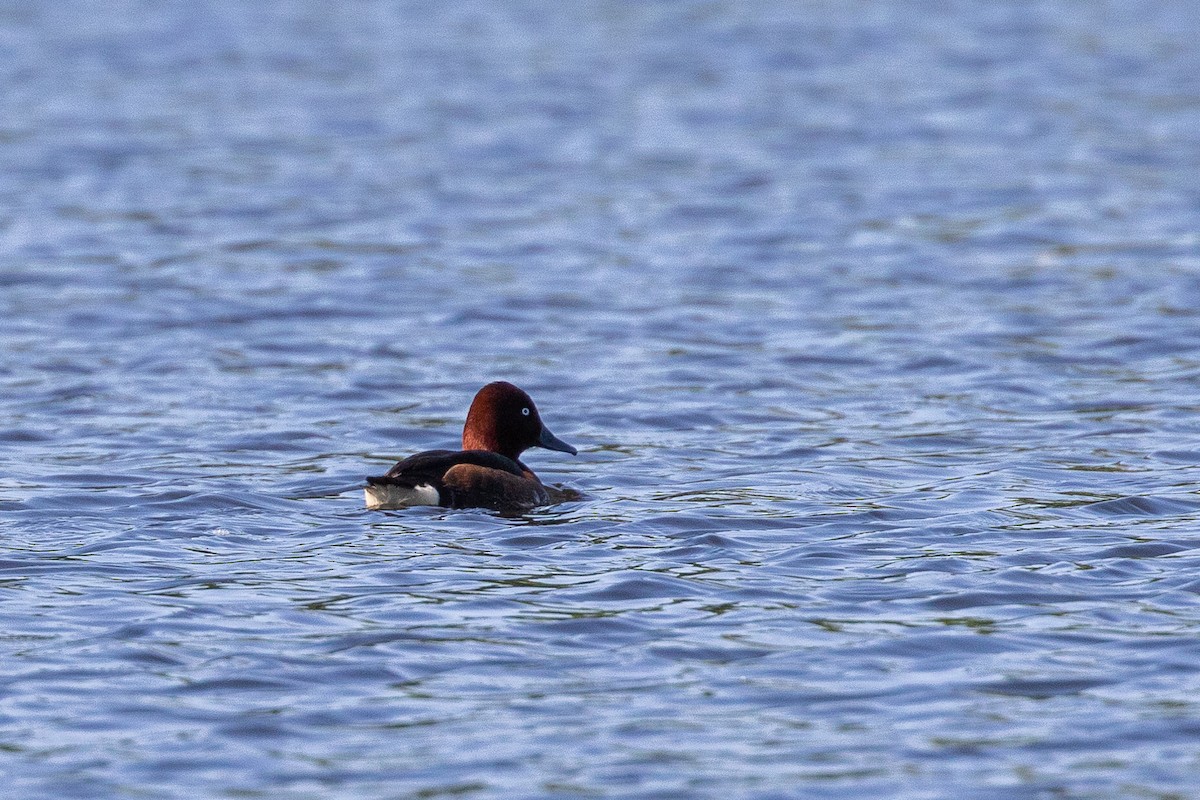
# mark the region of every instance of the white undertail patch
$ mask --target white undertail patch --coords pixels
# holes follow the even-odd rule
[[[392,485],[368,485],[364,490],[365,502],[368,510],[382,510],[402,508],[420,505],[430,505],[435,506],[440,504],[440,497],[437,488],[428,484],[422,484],[411,488]]]

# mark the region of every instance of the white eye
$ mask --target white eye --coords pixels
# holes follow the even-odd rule
[[[521,412],[523,416],[529,416],[531,410],[527,407],[523,407]]]

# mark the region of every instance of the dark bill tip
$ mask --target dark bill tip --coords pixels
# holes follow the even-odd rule
[[[576,448],[559,439],[545,427],[543,427],[537,443],[541,447],[552,450],[570,453],[572,456],[577,454]]]

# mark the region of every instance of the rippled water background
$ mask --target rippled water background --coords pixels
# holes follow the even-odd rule
[[[1192,3],[575,2],[243,3],[5,3],[0,6],[0,646],[0,768],[7,798],[579,798],[1182,798],[1200,795],[1200,15]],[[581,491],[587,498],[514,518],[474,511],[364,512],[360,478],[415,450],[454,444],[473,391],[499,377],[528,388],[552,429],[582,452],[529,454],[545,480]]]

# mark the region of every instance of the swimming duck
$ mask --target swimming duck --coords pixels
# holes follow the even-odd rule
[[[455,508],[480,507],[498,510],[523,510],[549,503],[549,494],[535,473],[519,460],[521,453],[534,446],[576,455],[577,449],[557,438],[542,422],[536,407],[527,393],[511,383],[499,381],[484,386],[475,396],[468,412],[462,435],[462,451],[430,450],[413,455],[399,462],[384,475],[366,478],[365,497],[367,509],[391,509],[417,505],[435,505]]]

